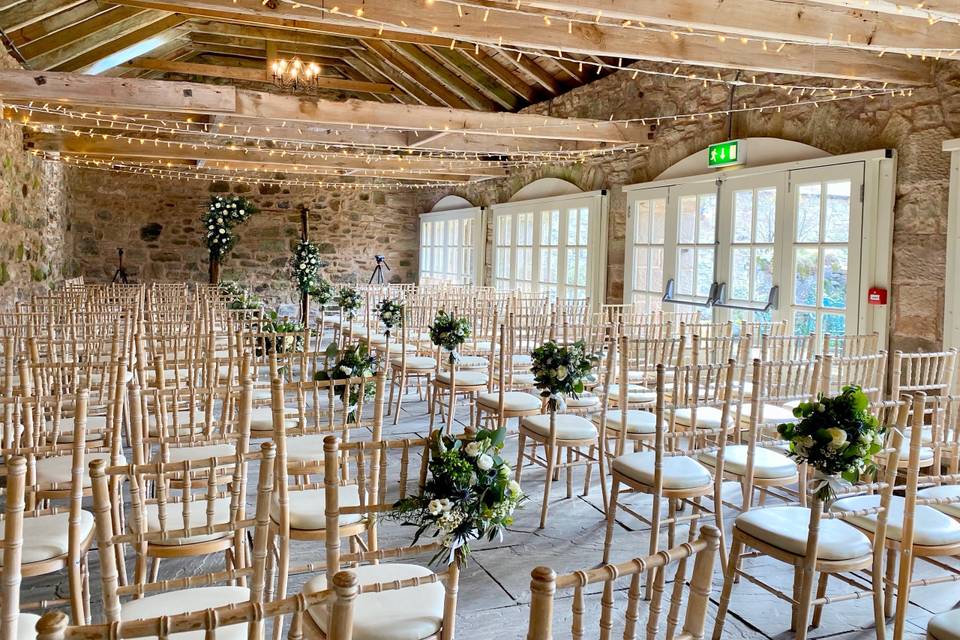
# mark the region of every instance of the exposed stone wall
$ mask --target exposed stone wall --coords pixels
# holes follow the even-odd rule
[[[418,225],[416,198],[413,192],[320,191],[314,188],[247,187],[233,184],[162,180],[69,167],[66,179],[66,198],[71,227],[68,238],[71,267],[92,281],[109,281],[117,268],[117,248],[125,248],[125,267],[133,282],[207,281],[208,258],[200,216],[205,212],[211,194],[230,191],[248,196],[262,211],[234,229],[239,241],[222,266],[221,279],[243,281],[273,304],[294,302],[297,294],[290,276],[289,261],[300,234],[299,204],[310,206],[310,239],[317,244],[328,265],[323,271],[334,282],[367,281],[373,268],[375,255],[383,254],[394,271],[387,274],[395,283],[417,279]]]
[[[19,301],[25,301],[35,294],[42,294],[63,279],[64,234],[65,224],[62,194],[62,169],[57,163],[43,161],[23,150],[22,130],[19,126],[0,120],[0,308],[7,309]],[[0,47],[0,68],[17,68],[17,63]]]
[[[838,154],[893,147],[898,153],[891,301],[891,349],[938,349],[942,338],[949,158],[941,149],[942,141],[960,136],[960,64],[940,64],[932,85],[912,90],[912,95],[822,103],[819,107],[803,107],[738,114],[730,126],[724,118],[672,121],[669,116],[725,109],[730,99],[729,91],[720,85],[703,88],[700,84],[625,72],[614,74],[526,110],[552,116],[605,119],[665,117],[651,144],[637,153],[621,154],[572,166],[532,167],[518,171],[511,178],[451,190],[479,207],[506,201],[523,186],[542,177],[564,178],[584,190],[609,189],[607,302],[622,301],[627,198],[620,186],[651,180],[674,163],[709,145],[726,139],[765,136],[802,142]],[[735,95],[735,104],[774,105],[791,101],[784,91],[739,87]],[[437,192],[422,197],[423,211],[449,192]],[[782,79],[773,76],[757,80],[775,82]]]

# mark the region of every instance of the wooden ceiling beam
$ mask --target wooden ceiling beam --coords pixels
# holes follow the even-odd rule
[[[22,55],[28,59],[33,59],[48,52],[56,50],[115,24],[123,20],[139,15],[158,15],[138,8],[117,6],[102,12],[88,19],[79,21],[68,27],[44,37],[33,40],[19,48]]]
[[[465,130],[472,135],[627,143],[645,143],[654,129],[650,126],[626,126],[616,122],[571,118],[560,118],[531,114],[459,110],[412,105],[388,105],[358,100],[336,101],[238,89],[234,87],[191,83],[84,76],[76,74],[19,70],[0,70],[0,96],[6,101],[45,100],[59,103],[153,111],[160,110],[185,113],[226,114],[248,118],[266,118],[279,121],[317,123],[348,127],[352,125],[405,130]]]
[[[448,88],[459,96],[472,108],[485,111],[494,111],[498,109],[495,102],[484,95],[443,64],[415,45],[404,43],[398,43],[393,46],[441,85]]]
[[[103,4],[100,0],[88,0],[74,7],[55,14],[42,21],[28,25],[16,30],[7,32],[7,36],[16,46],[21,47],[29,42],[41,39],[60,30],[71,26],[112,8],[111,6]]]
[[[528,55],[514,55],[510,59],[518,68],[527,73],[538,83],[543,87],[555,95],[561,94],[563,90],[558,80]]]
[[[143,27],[116,39],[110,41],[96,48],[56,66],[52,70],[69,72],[83,70],[112,55],[120,52],[144,41],[172,30],[186,22],[187,18],[178,14],[173,14],[159,19]],[[114,67],[126,61],[118,59]],[[131,53],[130,58],[134,57],[137,53]]]
[[[375,51],[369,49],[362,52],[357,52],[357,58],[378,71],[420,104],[427,106],[446,106],[442,102],[430,93],[419,84],[398,71],[388,61]]]
[[[463,53],[489,74],[497,79],[506,87],[529,103],[537,102],[539,97],[537,91],[515,72],[502,64],[479,47],[475,50],[464,50]]]
[[[15,31],[47,19],[59,12],[67,10],[81,4],[86,0],[28,0],[19,4],[14,5],[0,12],[0,27],[5,31]]]
[[[464,55],[462,51],[454,50],[444,47],[422,47],[423,51],[428,54],[453,72],[457,74],[483,94],[495,102],[504,109],[511,111],[517,110],[523,105],[514,94],[502,85],[498,79],[489,75],[480,67]]]
[[[247,24],[243,25],[209,20],[193,20],[190,25],[192,33],[197,33],[226,36],[231,36],[260,39],[286,43],[287,46],[294,45],[304,45],[351,50],[363,48],[352,38],[267,27],[261,27]]]
[[[439,81],[430,76],[421,66],[404,56],[389,43],[382,41],[369,39],[361,41],[366,47],[377,54],[398,71],[402,73],[433,95],[443,103],[450,107],[458,109],[470,109],[471,105],[465,101]]]
[[[199,44],[209,44],[251,49],[263,52],[267,43],[275,46],[280,57],[290,57],[296,55],[302,58],[309,56],[317,58],[324,58],[342,65],[346,65],[342,58],[351,55],[351,51],[340,48],[294,43],[280,40],[232,36],[197,32],[192,30],[188,39]]]
[[[218,44],[211,44],[190,40],[199,52],[205,52],[228,56],[243,57],[251,60],[264,61],[259,66],[266,68],[270,65],[266,48],[256,49],[252,48]],[[304,62],[314,62],[328,70],[334,70],[342,66],[349,66],[342,59],[336,58],[303,55],[298,57]]]

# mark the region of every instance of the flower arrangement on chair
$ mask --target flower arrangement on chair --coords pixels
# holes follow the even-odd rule
[[[366,345],[360,343],[338,350],[336,344],[332,343],[326,350],[328,362],[333,361],[332,366],[325,370],[317,371],[314,375],[314,379],[318,381],[337,380],[347,380],[358,377],[368,377],[373,375],[377,372],[378,364],[377,358],[368,352]],[[360,392],[359,385],[352,386],[344,383],[339,391],[339,395],[347,409],[347,422],[357,422],[357,410],[360,399]],[[365,399],[372,398],[375,393],[375,382],[365,382],[363,393]]]
[[[267,322],[263,324],[262,331],[266,333],[289,334],[275,337],[265,335],[257,337],[256,355],[259,357],[263,355],[290,353],[301,353],[304,348],[303,335],[293,335],[304,331],[304,327],[301,323],[293,321],[285,316],[281,317],[275,309],[266,313]]]
[[[471,335],[471,326],[466,318],[457,318],[441,309],[436,315],[433,324],[429,326],[429,335],[433,344],[446,350],[449,354],[449,360],[452,365],[459,359],[458,349]]]
[[[351,287],[342,287],[339,291],[337,297],[337,304],[346,316],[348,321],[352,321],[357,311],[361,308],[363,300],[359,291]]]
[[[377,315],[385,327],[385,334],[388,339],[392,328],[396,326],[398,327],[402,326],[403,322],[404,306],[402,302],[396,300],[386,299],[377,306]]]
[[[536,388],[541,389],[541,396],[547,398],[549,409],[554,410],[561,410],[565,409],[564,395],[570,395],[575,398],[584,392],[586,382],[591,382],[596,379],[592,372],[599,363],[599,356],[587,353],[583,342],[579,341],[567,346],[561,346],[551,339],[532,351],[532,369]]]
[[[309,241],[304,240],[299,243],[294,251],[294,255],[291,261],[291,269],[299,291],[310,295],[322,306],[329,302],[333,296],[333,286],[319,274],[319,269],[324,265],[318,247]]]
[[[431,559],[431,564],[447,563],[464,567],[469,557],[471,540],[502,540],[504,529],[513,522],[512,514],[526,499],[519,484],[511,479],[512,467],[500,456],[506,437],[506,428],[478,430],[474,436],[454,437],[444,435],[439,431],[433,431],[428,467],[430,474],[419,495],[402,498],[385,517],[416,528],[413,545],[424,535],[432,532],[433,537],[441,537],[442,549]]]
[[[883,448],[885,428],[880,426],[877,418],[868,411],[869,400],[858,385],[845,386],[839,395],[830,398],[820,394],[816,401],[799,404],[793,411],[795,417],[800,418],[799,423],[788,423],[778,426],[778,432],[789,444],[789,455],[801,463],[807,463],[815,470],[816,478],[813,488],[818,500],[830,502],[844,482],[857,482],[861,477],[877,470],[873,459]]]
[[[230,310],[257,310],[263,307],[263,301],[257,296],[251,293],[242,285],[235,281],[224,281],[219,284],[219,289],[223,296],[227,298],[227,305]]]

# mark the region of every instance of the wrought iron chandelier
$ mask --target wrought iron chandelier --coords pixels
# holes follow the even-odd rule
[[[306,88],[316,88],[322,67],[313,62],[305,63],[296,56],[289,60],[285,59],[276,60],[272,65],[272,74],[273,82],[280,88],[291,88],[295,90]]]

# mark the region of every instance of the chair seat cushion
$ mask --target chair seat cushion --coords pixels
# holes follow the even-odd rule
[[[400,354],[404,349],[408,352],[416,351],[418,348],[416,344],[411,343],[401,344],[398,342],[391,342],[389,349],[390,354]],[[374,345],[379,351],[383,351],[384,343],[379,345]]]
[[[954,518],[960,519],[960,485],[942,485],[925,488],[917,492],[919,497],[926,498],[947,498],[956,499],[956,502],[944,504],[930,505],[929,506]]]
[[[65,455],[38,459],[36,463],[36,475],[37,483],[42,487],[56,483],[64,490],[71,481],[73,460],[72,456]],[[111,463],[111,454],[107,452],[86,452],[84,460],[83,488],[91,487],[90,475],[87,471],[88,466],[92,461],[102,459],[109,467]],[[117,464],[122,465],[126,464],[126,459],[120,454]]]
[[[237,446],[231,443],[216,444],[193,446],[176,446],[168,448],[168,462],[180,462],[188,460],[205,460],[212,457],[222,457],[235,456],[237,453]],[[160,461],[160,455],[158,454],[153,457],[155,462]]]
[[[945,612],[932,617],[928,622],[927,631],[929,640],[960,640],[960,608]]]
[[[426,356],[407,356],[405,360],[405,365],[408,370],[416,369],[419,370],[431,370],[435,369],[437,364],[435,358]],[[398,360],[393,360],[392,364],[394,368],[400,368],[402,363]]]
[[[489,365],[489,360],[483,356],[469,355],[462,355],[457,363],[459,369],[486,369]]]
[[[667,456],[662,459],[663,464],[662,469],[663,485],[664,489],[679,490],[696,488],[711,485],[713,481],[711,473],[699,462],[687,456]],[[652,486],[654,482],[656,451],[642,451],[624,455],[615,459],[612,464],[613,470],[637,482]]]
[[[542,405],[541,399],[537,396],[528,393],[512,391],[504,393],[504,408],[509,411],[539,411]],[[495,408],[499,406],[499,399],[500,393],[480,393],[477,397],[477,403],[483,405],[488,408]]]
[[[459,387],[480,386],[485,386],[488,381],[487,373],[479,371],[459,370],[456,373],[455,385]],[[438,382],[450,384],[450,371],[440,371],[435,378]]]
[[[292,490],[288,492],[288,508],[290,515],[290,526],[294,529],[315,531],[326,529],[325,505],[325,489]],[[355,507],[360,505],[359,490],[356,484],[338,487],[339,505],[345,507]],[[274,491],[271,509],[271,516],[273,520],[279,522],[280,514],[279,495]],[[363,519],[363,514],[347,514],[340,516],[339,523],[343,525],[359,522]]]
[[[569,414],[556,414],[556,437],[560,440],[586,440],[597,437],[597,430],[591,421],[580,416]],[[537,434],[544,437],[549,437],[550,431],[550,414],[542,414],[523,418],[522,423],[524,427]]]
[[[37,636],[35,627],[40,618],[38,615],[29,613],[21,613],[18,615],[16,640],[35,640]]]
[[[716,407],[706,406],[697,408],[695,419],[697,428],[711,430],[715,430],[721,428],[722,410]],[[693,421],[694,419],[692,410],[688,408],[682,408],[675,411],[675,420],[677,424],[685,427],[693,427]],[[728,417],[728,427],[733,426],[734,414],[732,407]]]
[[[86,442],[104,439],[104,430],[107,428],[107,415],[88,415],[86,421],[84,436]],[[58,431],[58,443],[69,443],[73,442],[74,417],[64,417],[60,419]]]
[[[163,540],[154,540],[150,543],[161,546],[175,546],[183,544],[195,544],[223,538],[229,536],[231,532],[219,532],[207,535],[198,535],[187,538],[170,538]],[[170,532],[184,529],[183,507],[182,503],[168,503],[164,511],[165,521],[165,529]],[[206,526],[207,522],[207,501],[203,499],[194,501],[190,505],[189,509],[190,519],[190,528],[196,528]],[[211,524],[222,524],[230,522],[230,507],[231,501],[228,496],[214,500],[214,512]],[[157,532],[161,531],[158,506],[155,502],[146,505],[146,519],[148,532]]]
[[[312,461],[320,463],[324,458],[323,441],[327,434],[309,434],[311,435],[297,436],[287,438],[287,454],[288,462],[307,462]]]
[[[165,433],[172,437],[176,432],[181,436],[191,435],[191,431],[195,434],[202,434],[205,428],[205,418],[203,410],[198,408],[192,412],[188,409],[175,412],[168,411],[164,419]],[[148,419],[148,432],[150,437],[159,437],[158,418],[157,410],[151,410]]]
[[[960,522],[929,506],[919,504],[914,511],[914,544],[925,546],[940,546],[960,543]],[[899,496],[892,496],[889,507],[886,534],[890,540],[901,541],[905,500]],[[854,511],[879,506],[881,497],[877,495],[866,495],[846,498],[835,501],[831,508],[836,511]],[[848,522],[869,531],[874,531],[877,521],[877,513],[864,516],[853,516],[848,518]]]
[[[564,396],[564,401],[568,409],[585,409],[593,407],[598,407],[600,404],[600,398],[597,396],[590,393],[581,393],[578,397],[568,396]]]
[[[251,412],[250,427],[251,432],[268,432],[274,430],[273,419],[272,406],[266,405],[264,406],[254,407]],[[288,418],[285,422],[285,428],[289,429],[296,426],[296,421]],[[321,394],[321,406],[327,406],[329,399],[325,396]],[[341,405],[340,398],[335,396],[334,405]]]
[[[927,466],[932,463],[934,456],[933,448],[921,446],[919,452],[919,464],[922,466]],[[909,459],[911,442],[905,437],[901,442],[901,446],[899,452],[899,459],[902,463],[906,463]]]
[[[122,603],[120,617],[122,621],[145,619],[198,611],[250,601],[250,593],[247,588],[234,586],[218,586],[214,587],[200,587],[166,592]],[[217,628],[216,639],[221,640],[246,640],[248,632],[246,623]],[[169,640],[205,640],[205,631],[195,631],[169,635]]]
[[[656,430],[656,418],[655,414],[649,411],[637,410],[627,410],[626,414],[627,432],[638,434],[653,434]],[[624,412],[620,410],[609,410],[606,415],[606,427],[614,431],[620,431],[622,428]],[[599,422],[600,416],[594,416],[594,421]]]
[[[532,356],[528,354],[514,354],[511,358],[512,363],[514,367],[525,367],[529,368],[533,362]]]
[[[758,446],[755,450],[754,463],[754,477],[761,479],[772,479],[793,478],[798,472],[797,464],[783,453]],[[724,454],[724,471],[740,475],[746,474],[747,468],[747,456],[749,448],[747,445],[727,445]],[[717,451],[709,451],[701,453],[700,459],[711,468],[716,466]]]
[[[361,593],[354,601],[353,640],[418,640],[432,636],[440,630],[443,618],[445,589],[441,583],[432,583],[415,587],[378,592]],[[403,564],[380,564],[376,565],[364,565],[349,570],[357,576],[361,585],[387,583],[405,579],[433,575],[429,569],[415,565]],[[307,610],[319,628],[326,633],[329,616],[329,603],[325,602]],[[324,590],[327,586],[325,573],[307,581],[302,591],[309,593]]]
[[[646,388],[639,385],[628,384],[626,392],[628,402],[645,404],[648,403],[655,403],[657,395],[655,391]],[[613,402],[619,402],[620,398],[620,384],[611,384],[608,390],[609,399]]]
[[[778,548],[797,555],[805,555],[809,529],[810,509],[798,506],[776,506],[753,509],[736,517],[735,527],[754,537]],[[871,553],[872,547],[870,541],[865,534],[854,527],[840,520],[832,519],[822,519],[819,524],[819,533],[817,555],[818,559],[837,561],[862,557]]]
[[[23,534],[22,563],[26,564],[47,560],[65,555],[69,549],[69,512],[64,512],[31,517],[24,517],[23,522]],[[81,539],[85,540],[94,531],[94,519],[92,514],[82,509],[79,528]],[[0,558],[0,566],[2,566],[2,558]],[[0,536],[4,531],[0,530]]]
[[[762,424],[767,425],[776,425],[797,422],[798,420],[793,414],[791,409],[779,405],[771,404],[764,404],[762,407]],[[752,414],[752,404],[748,403],[744,403],[741,409],[741,421],[749,421]]]

